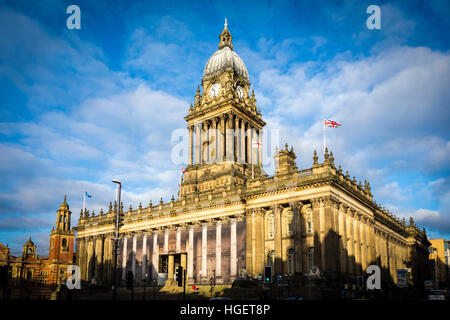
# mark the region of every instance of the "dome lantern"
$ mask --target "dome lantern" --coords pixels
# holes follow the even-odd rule
[[[214,53],[211,56],[208,60],[205,67],[203,77],[204,79],[217,73],[225,69],[230,69],[234,71],[237,75],[243,78],[248,81],[249,79],[248,72],[246,67],[242,59],[233,51],[232,38],[231,34],[227,27],[227,21],[225,18],[225,26],[219,37],[220,38],[219,49]]]
[[[219,45],[219,49],[222,49],[227,46],[228,47],[233,51],[232,38],[230,31],[227,28],[227,20],[225,17],[225,21],[224,28],[219,37],[221,41],[220,41]]]

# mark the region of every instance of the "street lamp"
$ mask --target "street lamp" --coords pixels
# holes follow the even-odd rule
[[[115,236],[114,241],[114,270],[113,274],[114,278],[113,280],[112,295],[112,299],[116,301],[117,293],[117,268],[118,248],[119,226],[120,209],[121,193],[121,182],[115,179],[111,181],[117,184],[116,202],[117,204],[116,209],[117,207],[116,216]]]

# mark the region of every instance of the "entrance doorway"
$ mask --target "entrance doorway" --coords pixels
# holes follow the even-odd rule
[[[161,254],[159,257],[159,273],[162,274],[167,275],[166,278],[169,282],[176,279],[176,271],[179,266],[183,266],[185,269],[186,254],[184,253],[175,253],[173,254]],[[182,259],[182,256],[184,256],[184,259]]]

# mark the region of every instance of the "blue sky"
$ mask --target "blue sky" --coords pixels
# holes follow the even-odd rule
[[[85,189],[93,196],[88,202],[88,208],[97,212],[115,198],[113,178],[121,179],[124,185],[123,196],[125,207],[143,205],[176,195],[180,165],[171,161],[171,153],[177,142],[170,138],[175,130],[185,127],[184,117],[200,82],[206,60],[216,51],[225,16],[233,38],[234,48],[246,64],[258,104],[267,123],[267,130],[279,129],[280,144],[287,142],[295,148],[299,169],[310,167],[314,149],[322,150],[322,118],[327,117],[342,123],[342,128],[328,130],[327,143],[335,155],[335,162],[359,180],[369,179],[375,199],[399,217],[413,216],[418,225],[426,227],[429,236],[450,238],[450,148],[448,124],[450,101],[450,39],[447,35],[450,25],[448,1],[126,1],[0,1],[0,242],[9,244],[16,254],[31,234],[41,255],[47,254],[49,233],[54,222],[56,212],[66,193],[73,214],[72,223],[77,224]],[[81,9],[81,30],[66,29],[66,7],[76,3]],[[371,3],[381,7],[381,30],[370,30],[366,28],[367,8]],[[270,165],[270,156],[263,159]]]

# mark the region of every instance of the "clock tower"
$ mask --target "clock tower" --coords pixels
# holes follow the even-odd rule
[[[189,132],[189,153],[188,166],[185,171],[184,180],[181,184],[180,197],[186,200],[210,195],[211,199],[213,193],[228,193],[239,190],[244,187],[248,179],[256,178],[262,175],[262,130],[266,123],[262,119],[260,111],[257,107],[254,92],[249,90],[251,85],[246,67],[241,58],[235,53],[232,42],[232,38],[225,19],[225,26],[219,37],[219,48],[208,60],[205,67],[203,77],[195,95],[194,102],[189,109],[189,113],[185,118]]]

